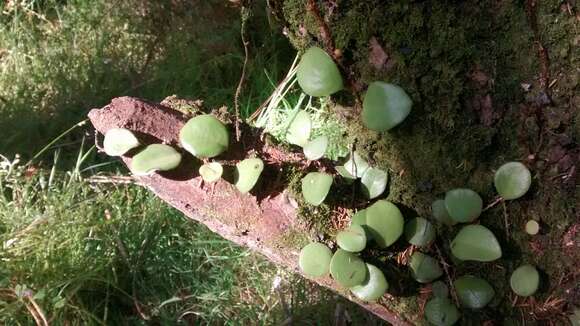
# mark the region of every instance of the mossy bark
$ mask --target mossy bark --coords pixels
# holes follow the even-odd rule
[[[405,208],[406,218],[431,216],[431,203],[453,187],[473,188],[490,204],[497,196],[493,184],[494,171],[506,161],[523,161],[533,172],[533,186],[524,198],[497,205],[484,212],[478,222],[489,227],[500,240],[505,253],[501,260],[488,264],[458,263],[450,267],[450,277],[471,273],[487,278],[498,292],[491,307],[479,312],[463,312],[465,324],[493,320],[501,324],[512,318],[520,319],[520,310],[524,310],[529,321],[560,318],[562,312],[580,304],[579,275],[579,192],[577,175],[580,159],[578,141],[580,135],[578,86],[580,58],[578,7],[568,1],[420,1],[338,0],[334,1],[272,0],[268,4],[280,20],[292,44],[301,51],[312,45],[324,47],[336,60],[352,88],[333,97],[342,106],[351,106],[352,116],[337,115],[348,124],[348,137],[373,165],[390,171],[391,178],[385,198]],[[401,85],[414,99],[411,115],[399,126],[387,133],[372,132],[363,127],[358,116],[361,98],[367,85],[376,79]],[[512,306],[514,299],[507,281],[512,270],[522,263],[535,263],[543,273],[543,286],[535,299],[542,305],[550,296],[563,299],[563,304],[542,311],[533,305]],[[438,244],[449,262],[448,244],[458,229],[440,226]],[[541,235],[531,237],[524,232],[524,224],[531,218],[543,225]],[[412,315],[418,304],[405,301],[403,315]],[[393,252],[378,252],[378,258],[388,263]]]

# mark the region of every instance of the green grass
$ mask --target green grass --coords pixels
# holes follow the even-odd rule
[[[94,182],[96,177],[111,179],[126,174],[126,169],[119,164],[97,155],[89,147],[93,139],[88,125],[77,127],[52,144],[53,139],[85,117],[87,110],[107,104],[112,97],[130,95],[158,101],[173,93],[184,98],[202,98],[209,107],[225,105],[231,107],[243,60],[243,52],[239,40],[239,17],[237,9],[225,8],[223,0],[201,1],[192,6],[191,1],[27,0],[0,4],[0,124],[0,129],[7,131],[0,141],[0,323],[10,325],[29,325],[43,318],[54,325],[225,324],[281,324],[291,316],[296,324],[327,324],[333,321],[336,304],[344,305],[355,323],[367,324],[375,321],[368,314],[337,296],[269,263],[264,259],[219,237],[200,224],[191,221],[137,185]],[[250,23],[251,54],[247,79],[241,101],[242,116],[247,117],[273,90],[272,82],[281,78],[294,56],[284,37],[270,32],[263,5],[259,4]],[[282,280],[277,291],[272,288],[275,279]],[[34,156],[34,165],[23,164]]]

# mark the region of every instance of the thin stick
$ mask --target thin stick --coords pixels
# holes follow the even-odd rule
[[[436,243],[434,245],[435,247],[439,258],[441,263],[443,266],[449,285],[450,291],[456,305],[459,305],[459,303],[451,277],[451,276],[448,269],[448,265],[445,260],[444,260],[440,250]]]
[[[79,122],[59,135],[39,151],[26,165],[27,166],[29,165],[35,160],[39,157],[45,152],[53,145],[59,140],[69,133],[71,132],[78,127],[85,125],[88,120],[89,119],[86,119]]]
[[[506,236],[508,237],[510,236],[508,220],[507,208],[506,207],[505,201],[502,201],[503,210],[504,220],[505,228],[506,232]]]
[[[249,56],[249,43],[245,37],[246,23],[250,16],[250,9],[245,6],[241,6],[241,30],[240,32],[242,41],[244,48],[245,57],[239,82],[237,86],[234,99],[235,115],[235,125],[236,139],[239,143],[241,135],[240,125],[239,102],[239,96],[240,96],[245,78],[247,65]]]
[[[487,210],[492,208],[494,207],[501,202],[505,201],[503,197],[498,197],[491,203],[483,209],[483,212],[487,211]]]

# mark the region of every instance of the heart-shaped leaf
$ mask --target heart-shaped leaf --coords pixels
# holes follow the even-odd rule
[[[135,147],[139,146],[139,142],[135,136],[130,130],[122,128],[114,128],[107,131],[104,138],[103,145],[105,153],[110,156],[119,156],[123,155]]]
[[[478,218],[482,211],[483,206],[483,202],[480,196],[475,191],[468,189],[458,188],[460,189],[454,189],[447,192],[445,198],[445,205],[449,214],[454,221],[461,223],[466,223],[471,222]]]
[[[351,288],[364,282],[367,276],[367,269],[365,264],[359,257],[352,253],[341,249],[338,249],[333,256],[330,263],[330,272],[333,278],[342,286],[347,288]]]
[[[462,228],[451,243],[451,251],[455,257],[461,260],[466,260],[488,262],[498,259],[502,256],[502,251],[498,241],[492,232],[482,225],[467,225]]]
[[[202,165],[199,169],[199,173],[204,181],[208,183],[212,183],[220,179],[223,173],[223,169],[222,165],[216,162],[210,162],[212,163],[207,163]]]
[[[428,283],[440,277],[443,273],[438,261],[432,257],[428,255],[424,254],[420,252],[415,252],[411,257],[409,264],[412,272],[413,278],[417,281],[421,283]]]
[[[432,224],[424,218],[418,217],[413,219],[406,223],[404,232],[406,240],[410,243],[417,246],[425,246],[429,244],[434,240],[435,236],[435,231]]]
[[[410,113],[412,105],[412,100],[402,88],[396,85],[382,82],[372,82],[369,86],[363,101],[362,120],[363,124],[369,129],[377,131],[386,131],[401,123]]]
[[[297,77],[298,83],[304,92],[311,96],[319,97],[331,95],[343,88],[343,83],[341,75],[336,65],[330,56],[323,50],[317,47],[310,47],[303,55],[297,69]]]
[[[335,168],[339,175],[345,179],[345,183],[348,184],[352,184],[353,181],[356,180],[356,177],[351,174],[346,169],[344,166],[336,166]]]
[[[510,162],[501,166],[495,173],[494,182],[495,188],[502,198],[509,200],[520,198],[529,190],[531,183],[531,174],[528,168],[523,164],[519,162]]]
[[[219,155],[227,150],[229,143],[229,136],[226,128],[214,115],[205,114],[194,117],[187,122],[180,131],[179,138],[183,148],[196,157],[201,158],[210,158]]]
[[[369,301],[374,301],[382,297],[388,289],[389,285],[382,271],[375,266],[367,263],[366,265],[367,269],[367,277],[365,281],[360,285],[355,286],[351,288],[352,293],[357,297],[362,300]]]
[[[292,144],[302,147],[306,146],[309,140],[312,126],[310,115],[307,111],[299,110],[289,125],[288,130],[286,136],[287,141]]]
[[[436,281],[431,284],[431,286],[432,292],[435,297],[442,298],[448,298],[449,294],[449,289],[447,285],[444,282],[440,281]]]
[[[447,211],[447,209],[445,206],[445,201],[441,199],[437,199],[439,200],[435,200],[432,204],[432,213],[434,218],[440,222],[446,225],[451,226],[457,224],[457,222],[452,219]]]
[[[357,225],[361,226],[366,225],[366,209],[362,209],[362,210],[357,211],[353,216],[351,220],[351,225]]]
[[[162,144],[151,144],[132,158],[131,165],[131,171],[136,175],[147,175],[157,171],[166,171],[171,170],[177,167],[181,161],[181,154],[170,146]]]
[[[510,285],[512,289],[517,295],[525,297],[533,295],[537,291],[539,284],[540,279],[539,274],[537,270],[533,265],[526,264],[517,268],[512,274],[510,280]]]
[[[258,180],[263,170],[264,166],[263,161],[258,158],[249,158],[251,159],[246,159],[236,164],[235,185],[238,190],[243,193],[247,193],[254,187]]]
[[[455,324],[459,319],[460,313],[456,306],[447,298],[439,298],[437,297],[432,299],[426,304],[425,309],[425,316],[428,321],[432,324],[436,326],[451,326]]]
[[[495,292],[492,286],[485,280],[481,278],[469,275],[465,275],[454,281],[454,286],[461,306],[472,309],[479,309],[484,307],[493,299]]]
[[[349,159],[344,165],[344,167],[349,174],[358,178],[361,178],[365,173],[369,167],[368,163],[355,151],[349,158]]]
[[[379,200],[367,208],[366,211],[367,226],[372,235],[373,238],[381,248],[385,248],[391,245],[400,237],[403,232],[404,224],[404,219],[399,209],[391,202],[383,200]]]
[[[362,226],[358,225],[351,225],[351,226],[342,231],[338,233],[336,238],[338,246],[344,250],[351,252],[359,252],[363,250],[366,246],[367,239],[365,231]]]
[[[306,202],[312,205],[317,206],[323,202],[327,195],[330,189],[333,180],[331,175],[325,173],[319,172],[309,172],[302,180],[302,193]]]
[[[320,277],[325,275],[329,273],[330,266],[330,262],[332,257],[332,253],[330,249],[325,245],[320,243],[310,243],[303,248],[300,253],[299,258],[299,265],[302,271],[307,275],[313,277]]]
[[[316,138],[308,142],[303,148],[304,153],[305,157],[309,160],[317,160],[323,157],[326,151],[328,144],[328,137],[323,135]]]
[[[372,199],[377,197],[381,195],[384,191],[386,187],[388,178],[387,174],[385,171],[375,168],[368,168],[363,175],[361,180],[363,191],[367,198]]]

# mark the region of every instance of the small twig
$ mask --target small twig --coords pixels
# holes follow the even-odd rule
[[[509,237],[510,235],[508,221],[508,217],[507,210],[506,206],[505,201],[502,201],[503,210],[504,220],[505,228],[506,232],[506,236]]]
[[[455,289],[448,269],[448,265],[444,259],[439,248],[436,243],[434,246],[437,252],[437,254],[446,274],[449,285],[450,291],[452,295],[454,301],[456,305],[459,305],[459,303]]]
[[[484,208],[483,211],[484,212],[494,207],[498,204],[504,200],[503,197],[497,197],[494,201]]]
[[[240,33],[242,42],[244,47],[244,52],[245,56],[241,74],[236,90],[234,99],[235,117],[235,125],[236,139],[239,143],[241,137],[240,122],[239,103],[239,99],[243,86],[245,80],[246,70],[247,65],[249,56],[249,43],[246,39],[245,33],[247,20],[250,18],[251,11],[247,5],[243,5],[241,8],[241,29]]]

